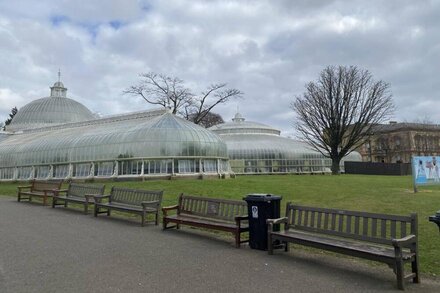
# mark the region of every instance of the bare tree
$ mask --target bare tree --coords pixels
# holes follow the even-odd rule
[[[233,98],[242,98],[243,93],[236,89],[232,89],[226,88],[226,84],[225,83],[221,84],[213,84],[208,87],[206,91],[202,92],[199,96],[194,96],[190,103],[186,104],[183,114],[185,118],[192,121],[196,124],[201,124],[201,122],[205,120],[206,117],[217,105],[226,103]]]
[[[297,116],[296,128],[302,138],[312,146],[315,150],[332,159],[332,174],[340,174],[340,169],[339,165],[342,158],[366,141],[373,125],[380,123],[389,118],[394,109],[389,84],[383,81],[374,81],[370,72],[353,66],[348,67],[342,66],[337,67],[329,66],[322,71],[317,81],[308,83],[305,92],[294,101],[291,106]]]
[[[154,105],[159,105],[163,107],[171,107],[173,113],[182,115],[185,119],[193,121],[196,124],[201,124],[216,106],[229,102],[232,98],[238,98],[242,97],[243,93],[236,89],[227,88],[225,83],[210,85],[207,90],[198,95],[194,95],[190,89],[184,86],[184,82],[177,78],[151,72],[140,74],[141,79],[138,85],[131,86],[124,91],[125,94],[130,94],[136,96],[140,96],[147,102]]]
[[[203,119],[199,120],[197,124],[198,124],[206,128],[208,128],[218,124],[224,123],[224,121],[220,114],[210,112],[205,115],[204,115]],[[189,115],[186,119],[193,122],[196,117],[195,115]]]
[[[192,94],[189,89],[185,87],[183,81],[177,78],[151,72],[149,73],[143,73],[139,75],[141,79],[138,85],[131,86],[124,91],[124,94],[129,94],[142,97],[147,102],[154,105],[159,105],[163,107],[170,107],[174,115],[184,106],[191,102]]]

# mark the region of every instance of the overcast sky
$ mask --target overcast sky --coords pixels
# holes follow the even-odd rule
[[[131,1],[127,0],[99,1],[0,0],[0,121],[4,121],[13,106],[21,107],[34,99],[49,96],[49,88],[56,80],[59,67],[62,81],[68,89],[68,96],[82,103],[94,112],[107,115],[153,108],[141,99],[123,95],[122,90],[138,82],[138,73],[151,71],[179,77],[197,92],[202,90],[212,83],[223,82],[246,93],[243,99],[215,109],[228,122],[238,109],[247,120],[258,121],[281,129],[284,135],[291,135],[295,116],[289,107],[295,96],[302,93],[307,82],[317,79],[319,72],[328,65],[355,65],[370,70],[374,77],[390,83],[396,107],[394,120],[401,121],[429,120],[440,124],[440,1],[332,1],[328,0],[314,1],[195,1]]]

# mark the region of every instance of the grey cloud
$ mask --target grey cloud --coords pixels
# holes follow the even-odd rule
[[[149,108],[141,99],[121,95],[122,90],[137,81],[138,73],[152,70],[178,76],[199,91],[214,82],[224,82],[245,92],[245,99],[217,108],[226,121],[233,117],[238,105],[245,118],[272,125],[288,133],[292,132],[293,114],[289,107],[295,96],[303,92],[305,83],[318,77],[319,72],[327,65],[356,65],[370,70],[376,78],[390,82],[397,108],[396,119],[409,121],[428,116],[435,122],[440,123],[439,98],[440,35],[439,2],[420,1],[228,1],[89,1],[80,7],[72,1],[26,1],[29,9],[24,11],[13,1],[1,2],[0,10],[0,89],[9,89],[14,97],[22,97],[21,104],[41,96],[48,96],[48,88],[55,80],[58,67],[63,70],[63,80],[69,89],[68,94],[95,111],[110,114]],[[66,16],[68,20],[55,26],[49,21],[53,15]],[[7,111],[0,107],[0,122],[6,118]],[[118,20],[124,25],[116,28],[109,23]],[[93,35],[88,26],[93,27]]]

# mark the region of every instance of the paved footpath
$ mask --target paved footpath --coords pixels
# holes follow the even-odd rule
[[[221,292],[397,292],[394,275],[388,267],[382,264],[373,267],[360,261],[301,251],[292,251],[288,254],[278,251],[272,257],[265,252],[247,248],[235,249],[232,237],[223,240],[214,234],[184,227],[181,231],[171,230],[164,231],[152,224],[143,228],[136,222],[124,219],[86,216],[80,212],[61,208],[54,209],[37,204],[17,202],[11,197],[0,197],[0,293],[31,292]],[[424,278],[421,285],[407,284],[407,292],[440,292],[440,281]]]

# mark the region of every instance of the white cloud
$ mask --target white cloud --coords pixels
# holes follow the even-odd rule
[[[179,76],[198,91],[205,89],[210,83],[224,82],[245,92],[245,99],[217,108],[226,120],[230,120],[238,107],[247,120],[256,120],[279,128],[291,134],[293,115],[288,107],[295,96],[302,93],[306,82],[316,79],[321,69],[330,64],[355,65],[371,70],[375,77],[390,82],[397,106],[396,120],[414,120],[428,111],[433,122],[440,123],[440,112],[433,110],[439,101],[440,35],[439,4],[431,3],[424,5],[408,2],[322,1],[153,1],[89,1],[79,4],[73,1],[23,1],[4,1],[0,3],[0,87],[2,91],[0,110],[0,121],[4,121],[12,106],[22,106],[26,103],[49,94],[49,87],[56,81],[58,68],[62,70],[62,80],[69,89],[68,94],[97,113],[112,114],[150,108],[142,99],[121,95],[123,89],[137,82],[138,73],[152,71]],[[419,100],[432,102],[428,110]],[[6,102],[5,96],[14,97],[14,102]]]
[[[5,117],[6,115],[10,113],[12,108],[17,106],[17,107],[25,104],[26,100],[25,98],[9,89],[10,88],[0,88],[0,113],[6,113]]]

